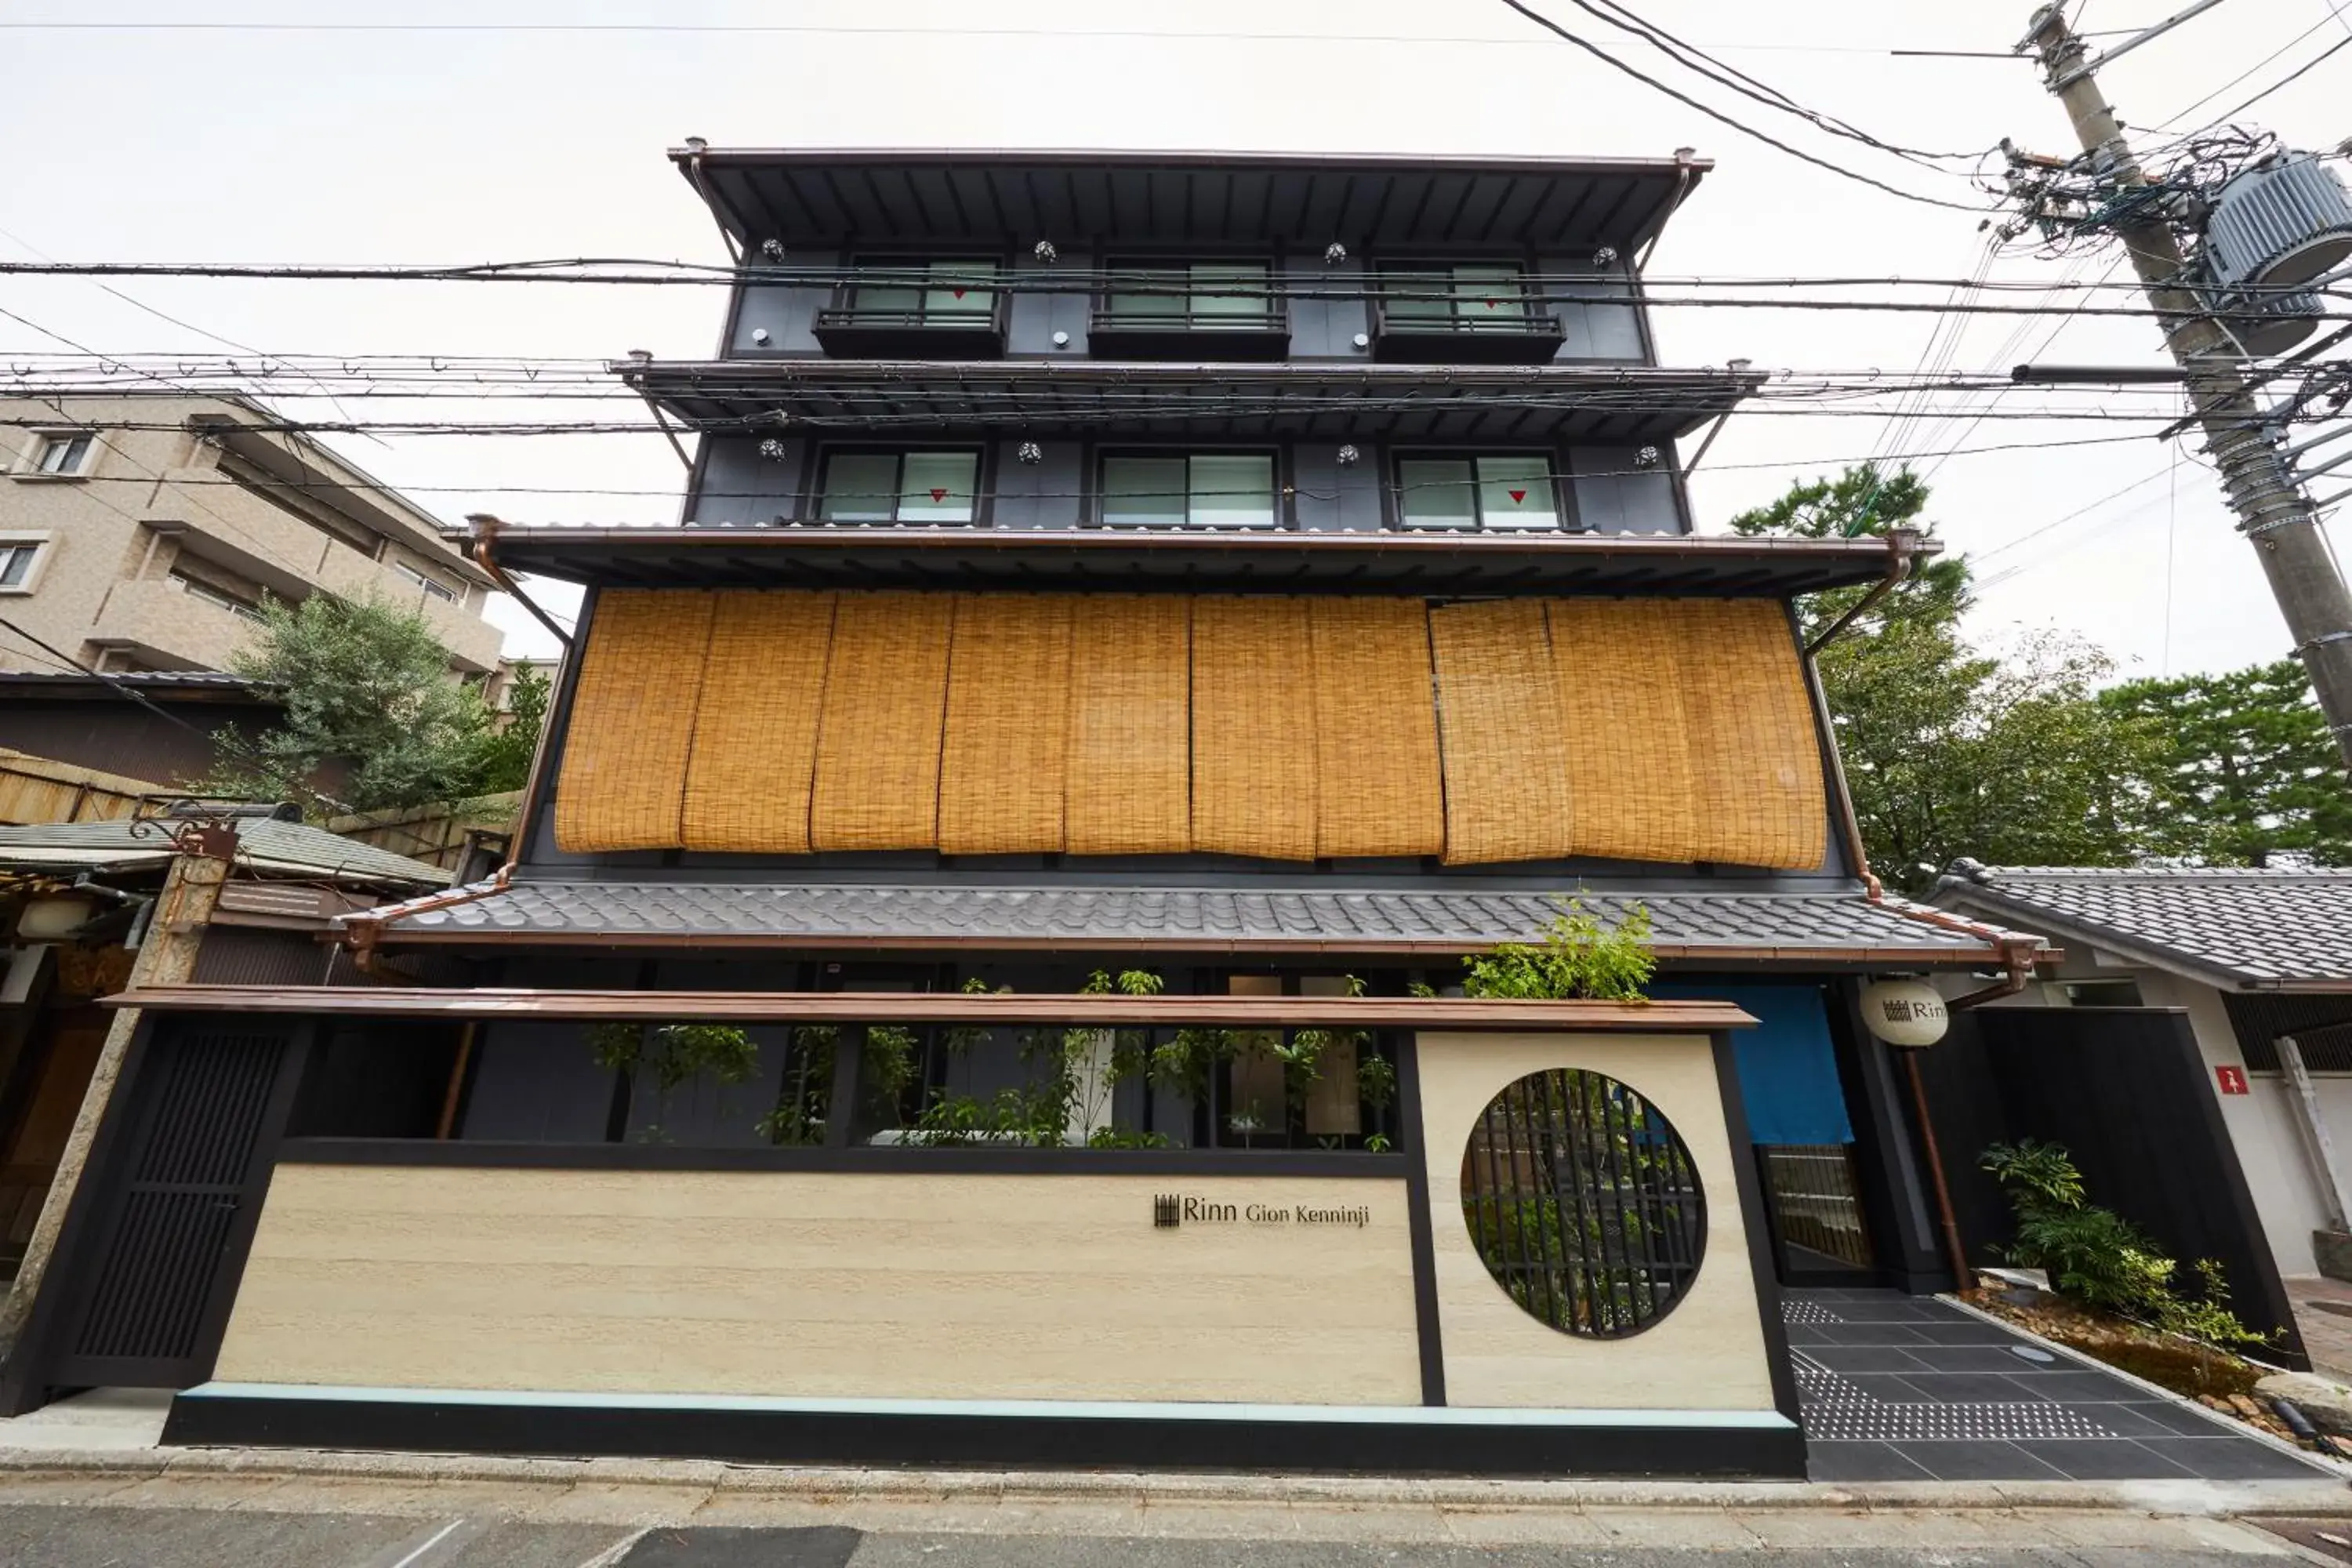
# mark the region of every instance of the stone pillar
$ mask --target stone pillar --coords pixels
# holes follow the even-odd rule
[[[141,1017],[140,1009],[119,1010],[111,1023],[19,1269],[0,1309],[0,1368],[12,1361],[54,1251],[62,1225]],[[182,854],[173,863],[129,976],[128,988],[184,983],[190,977],[200,942],[215,908],[230,863],[213,857]]]

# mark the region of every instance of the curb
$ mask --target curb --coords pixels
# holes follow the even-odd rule
[[[882,1500],[918,1502],[1119,1500],[1195,1504],[1319,1503],[1468,1509],[1577,1509],[1632,1506],[1863,1512],[1931,1510],[1939,1511],[2097,1510],[2189,1517],[2352,1515],[2352,1491],[2342,1479],[2247,1481],[2136,1481],[1831,1483],[1542,1480],[1066,1471],[910,1470],[747,1467],[715,1461],[521,1458],[304,1450],[159,1448],[142,1450],[0,1449],[0,1493],[15,1479],[67,1477],[138,1480],[203,1477],[278,1479],[328,1479],[409,1483],[468,1482],[543,1487],[629,1484],[846,1502]]]

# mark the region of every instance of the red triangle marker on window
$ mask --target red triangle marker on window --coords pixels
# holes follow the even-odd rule
[[[932,488],[929,493],[935,503],[943,501],[949,492],[945,488]]]
[[[1527,493],[1524,489],[1513,489],[1508,492],[1510,498],[1514,503],[1518,503],[1523,501]]]
[[[966,290],[962,288],[957,288],[952,290],[953,299],[961,300],[965,297]]]
[[[1491,309],[1498,308],[1498,300],[1492,299],[1488,299],[1485,302],[1486,308]]]

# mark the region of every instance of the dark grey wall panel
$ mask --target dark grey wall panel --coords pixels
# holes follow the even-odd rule
[[[1370,362],[1370,347],[1358,348],[1352,340],[1359,334],[1369,334],[1369,306],[1361,299],[1297,298],[1290,300],[1291,357]],[[1326,265],[1318,254],[1287,257],[1283,265],[1284,275],[1292,285],[1302,289],[1361,285],[1364,267],[1354,259],[1334,266]]]
[[[823,287],[784,287],[752,285],[742,288],[729,354],[752,356],[783,353],[815,353],[822,352],[812,331],[815,313],[831,302],[833,290]],[[794,266],[829,267],[835,258],[828,254],[797,254],[790,258]],[[752,334],[761,329],[770,334],[768,342],[759,343]]]
[[[1381,451],[1370,443],[1358,443],[1359,461],[1344,468],[1338,462],[1336,443],[1303,443],[1292,449],[1296,524],[1303,531],[1379,531],[1382,526],[1380,489]]]
[[[466,1104],[461,1136],[470,1140],[595,1142],[604,1141],[612,1103],[614,1075],[593,1063],[582,1025],[493,1022],[484,1025],[477,1047],[478,1058]]]
[[[799,438],[786,438],[782,458],[772,459],[760,456],[758,440],[749,437],[707,437],[707,452],[699,478],[700,488],[688,510],[693,521],[708,524],[765,521],[795,515],[808,442]]]
[[[1092,297],[1082,287],[1064,293],[1028,289],[1010,295],[1006,350],[1009,355],[1085,358],[1087,353],[1087,324]],[[1087,264],[1085,257],[1065,250],[1054,270],[1076,272]],[[1056,345],[1052,340],[1056,331],[1067,334],[1067,344]]]
[[[1041,442],[1042,462],[1025,466],[1017,460],[1018,438],[999,442],[995,455],[996,488],[992,521],[996,528],[1045,530],[1068,529],[1077,525],[1081,513],[1080,492],[1084,478],[1084,457],[1082,444],[1070,440]]]
[[[1661,447],[1661,461],[1650,469],[1636,469],[1634,448],[1576,447],[1569,454],[1579,526],[1604,533],[1684,533],[1688,531],[1671,474],[1672,449]]]
[[[1551,307],[1562,322],[1566,339],[1557,357],[1559,361],[1601,360],[1642,363],[1652,363],[1644,342],[1640,306],[1633,302],[1631,279],[1621,269],[1595,271],[1588,259],[1551,257],[1538,263],[1544,273],[1556,277],[1567,275],[1570,280],[1551,285],[1552,292],[1580,297],[1598,294],[1624,295],[1628,301],[1623,307],[1562,300]]]

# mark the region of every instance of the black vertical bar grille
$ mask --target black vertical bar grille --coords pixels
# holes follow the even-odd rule
[[[1491,1100],[1474,1127],[1462,1165],[1463,1207],[1471,1237],[1490,1274],[1521,1308],[1560,1331],[1600,1339],[1638,1333],[1661,1319],[1688,1291],[1705,1253],[1705,1200],[1686,1147],[1656,1109],[1622,1083],[1593,1071],[1557,1069],[1519,1079]]]
[[[216,1270],[248,1184],[253,1157],[286,1042],[282,1034],[190,1033],[162,1049],[159,1073],[142,1088],[152,1096],[118,1217],[106,1243],[95,1286],[72,1342],[71,1357],[173,1362],[195,1355]]]
[[[1760,1147],[1769,1201],[1783,1247],[1801,1247],[1856,1269],[1871,1268],[1874,1261],[1851,1144],[1776,1145]]]

